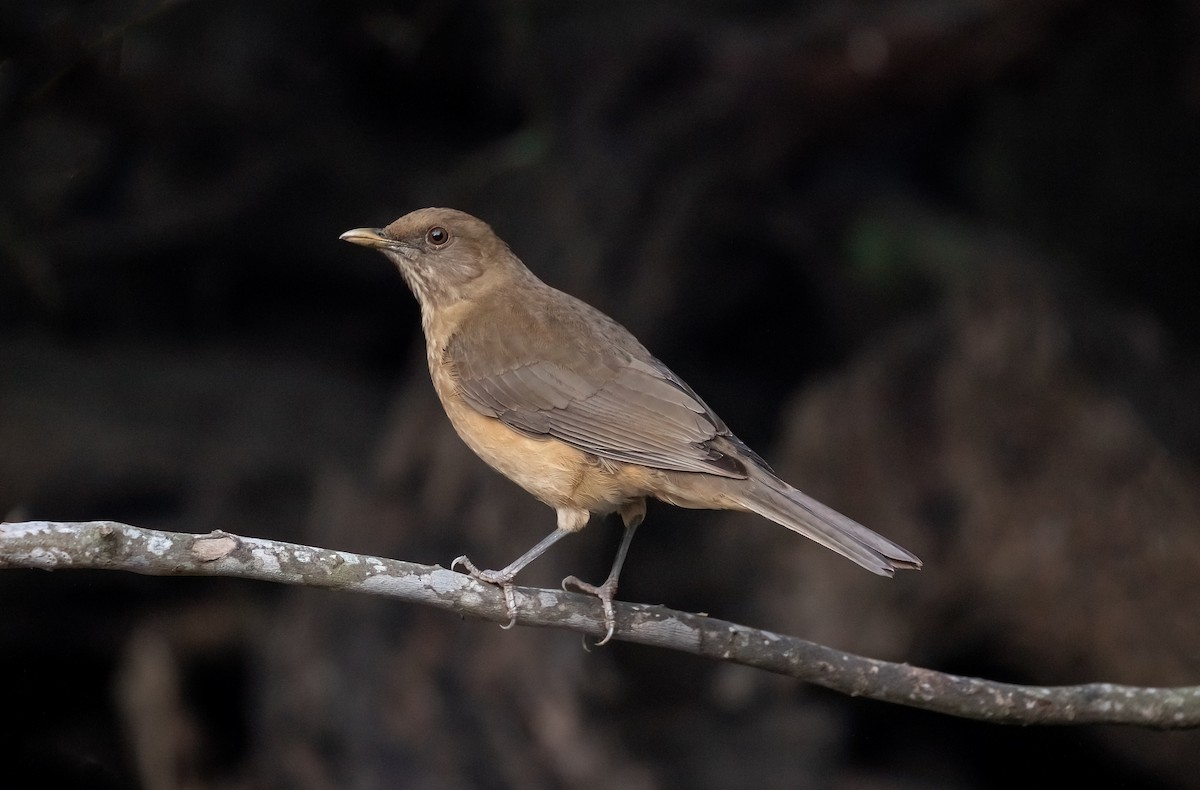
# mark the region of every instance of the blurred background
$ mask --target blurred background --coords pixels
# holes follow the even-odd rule
[[[339,233],[437,204],[484,217],[543,279],[600,307],[630,328],[791,482],[917,553],[926,569],[886,581],[759,518],[652,507],[623,574],[620,598],[702,612],[876,657],[1014,682],[1179,685],[1200,683],[1200,393],[1196,266],[1200,258],[1200,5],[1096,0],[821,0],[750,3],[192,0],[0,3],[0,515],[9,520],[116,520],[175,531],[228,531],[439,564],[465,552],[485,568],[503,566],[551,529],[554,514],[482,464],[454,436],[429,386],[415,300],[383,257],[337,241]],[[619,643],[586,653],[575,633],[498,627],[394,602],[229,580],[11,571],[0,574],[0,758],[6,786],[189,788],[681,787],[1002,788],[1061,778],[1121,787],[1200,788],[1200,734],[1109,728],[1005,729],[843,697],[772,675]],[[621,531],[606,521],[561,544],[521,575],[522,583],[553,586],[566,574],[601,580]]]

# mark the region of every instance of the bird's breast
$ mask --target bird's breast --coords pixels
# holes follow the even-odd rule
[[[534,437],[516,430],[499,419],[479,413],[457,393],[452,369],[431,351],[430,368],[435,389],[450,421],[461,439],[485,462],[547,505],[556,508],[570,507],[598,513],[610,513],[626,503],[646,495],[648,469],[639,466],[605,460],[551,437]]]

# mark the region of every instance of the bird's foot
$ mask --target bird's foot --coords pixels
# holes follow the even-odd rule
[[[604,616],[606,628],[606,634],[603,639],[597,642],[595,646],[602,646],[609,642],[614,634],[616,624],[614,607],[613,603],[617,588],[617,579],[611,576],[602,584],[597,586],[584,582],[575,576],[570,576],[562,580],[562,589],[569,591],[575,591],[595,596],[600,600]]]
[[[479,581],[499,587],[503,593],[509,619],[508,623],[500,627],[506,630],[511,629],[516,623],[517,614],[514,587],[512,583],[513,575],[493,570],[480,570],[464,555],[455,558],[451,565],[453,571],[460,564],[464,567],[470,577]]]

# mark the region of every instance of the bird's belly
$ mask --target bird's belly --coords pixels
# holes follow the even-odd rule
[[[648,470],[633,465],[605,461],[556,439],[532,437],[516,431],[497,419],[482,415],[458,399],[444,399],[443,404],[454,428],[466,444],[488,464],[543,502],[555,508],[575,508],[603,514],[612,512],[622,505],[646,495],[644,475]]]

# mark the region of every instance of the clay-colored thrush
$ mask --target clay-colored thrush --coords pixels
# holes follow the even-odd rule
[[[922,563],[913,554],[781,481],[755,452],[738,439],[696,393],[611,317],[539,280],[485,222],[455,209],[429,208],[412,212],[381,229],[359,228],[340,235],[345,241],[378,249],[395,264],[420,303],[431,381],[459,437],[486,462],[557,511],[557,529],[502,570],[479,570],[465,557],[457,558],[475,578],[503,588],[512,625],[516,617],[512,578],[558,540],[585,527],[591,514],[619,513],[626,529],[607,581],[596,587],[569,576],[563,583],[601,598],[609,640],[616,624],[612,603],[620,570],[635,530],[645,516],[647,496],[687,508],[725,509],[754,512],[830,548],[875,573],[890,576],[895,569],[918,569]]]

